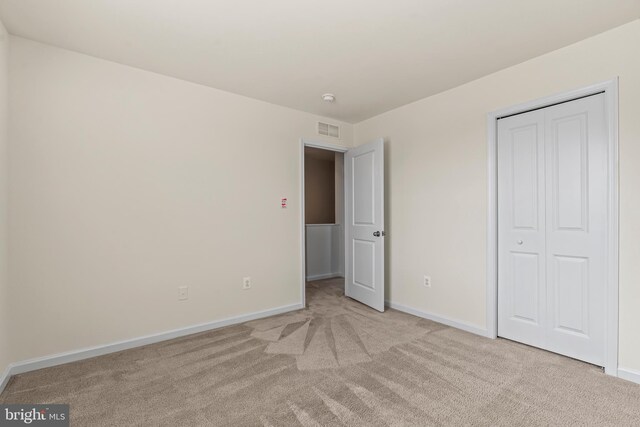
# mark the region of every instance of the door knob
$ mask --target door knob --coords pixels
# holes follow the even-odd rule
[[[523,240],[518,240],[517,243],[518,245],[522,245],[523,244]]]
[[[381,235],[380,231],[375,231],[373,234],[374,237],[380,237]]]

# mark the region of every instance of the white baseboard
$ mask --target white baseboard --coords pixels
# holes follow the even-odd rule
[[[327,279],[340,277],[344,277],[345,276],[341,273],[337,272],[333,273],[329,273],[317,275],[306,276],[306,281],[311,281]]]
[[[452,319],[426,312],[410,307],[388,301],[384,303],[390,308],[440,323],[459,329],[478,335],[491,338],[488,333],[488,330],[482,328],[468,323]],[[629,381],[640,384],[640,371],[632,369],[619,367],[617,370],[617,377]],[[615,372],[612,376],[616,376]]]
[[[242,315],[168,331],[117,342],[32,359],[10,364],[0,378],[0,394],[4,389],[11,376],[27,372],[108,354],[168,340],[224,327],[297,310],[304,308],[301,304],[297,303],[272,309]]]
[[[618,377],[632,382],[640,384],[640,371],[632,369],[619,367],[617,373],[618,373]]]
[[[412,315],[430,320],[465,331],[488,338],[488,331],[480,327],[465,322],[452,319],[406,306],[389,301],[385,301],[385,305],[393,309],[407,313]]]

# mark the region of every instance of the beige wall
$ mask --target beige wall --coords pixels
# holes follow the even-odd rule
[[[10,162],[10,278],[13,292],[11,312],[15,346],[14,361],[102,344],[300,302],[300,138],[322,139],[315,134],[316,116],[21,39],[11,37],[10,74],[11,155]],[[341,123],[342,144],[351,145],[352,126]],[[179,303],[177,286],[189,286],[190,300]],[[242,276],[252,276],[252,290],[245,291],[241,288]],[[280,197],[289,197],[289,209],[280,209]]]
[[[355,125],[356,145],[384,135],[388,145],[387,186],[389,246],[388,276],[390,297],[394,302],[483,327],[485,323],[485,307],[487,176],[486,114],[490,111],[603,81],[616,76],[620,77],[620,324],[620,367],[640,370],[640,236],[640,199],[637,195],[640,180],[640,20],[456,88],[397,109]],[[420,283],[424,274],[432,275],[432,288],[426,288]]]
[[[315,134],[315,116],[13,37],[10,60],[10,234],[12,355],[7,356],[0,325],[0,368],[13,361],[96,345],[299,302],[299,137],[322,139]],[[640,370],[640,314],[636,308],[640,303],[640,198],[634,196],[640,186],[640,100],[640,20],[630,24],[440,94],[397,109],[354,126],[358,145],[383,135],[387,142],[387,280],[392,301],[483,327],[485,323],[486,167],[486,112],[620,76],[620,366]],[[190,300],[177,302],[177,286],[190,286]],[[343,144],[352,145],[352,127],[342,123]],[[252,291],[241,291],[241,277],[249,275],[254,279]],[[7,116],[0,113],[0,154],[7,141],[1,130]],[[422,287],[422,275],[432,275],[432,289]],[[289,197],[290,208],[280,210],[280,197]],[[6,294],[0,274],[0,305]],[[0,88],[4,82],[0,53]]]
[[[7,239],[7,181],[8,175],[7,168],[8,164],[7,159],[8,136],[7,125],[7,112],[8,103],[7,98],[9,38],[4,26],[0,20],[0,376],[11,361],[10,348],[8,339],[9,335],[8,316],[8,284],[7,261],[8,252]]]
[[[335,160],[332,152],[330,159],[320,158],[312,152],[317,149],[306,147],[305,153],[305,224],[330,224],[335,223]]]

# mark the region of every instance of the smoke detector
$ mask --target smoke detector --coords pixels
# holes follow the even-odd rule
[[[331,94],[332,93],[327,93],[322,95],[322,99],[326,102],[327,102],[331,103],[335,101],[335,95]]]

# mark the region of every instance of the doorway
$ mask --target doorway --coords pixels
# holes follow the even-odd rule
[[[611,375],[617,374],[617,298],[618,288],[617,269],[618,211],[617,162],[617,81],[612,81],[489,114],[489,223],[487,312],[489,336],[507,338],[601,366]]]
[[[300,209],[301,231],[301,262],[302,266],[301,289],[301,298],[303,307],[307,304],[306,297],[307,283],[317,287],[324,280],[330,279],[335,288],[335,282],[342,280],[340,287],[344,291],[345,260],[344,227],[344,154],[348,148],[326,143],[303,140],[301,142],[301,198]]]
[[[344,277],[344,295],[380,311],[384,311],[384,184],[384,143],[381,138],[351,149],[331,144],[314,142],[302,139],[301,144],[301,273],[301,303],[306,306],[306,281],[340,277]]]
[[[343,206],[344,194],[344,153],[313,147],[304,147],[305,219],[305,278],[307,282],[337,278],[344,278],[344,210]]]

